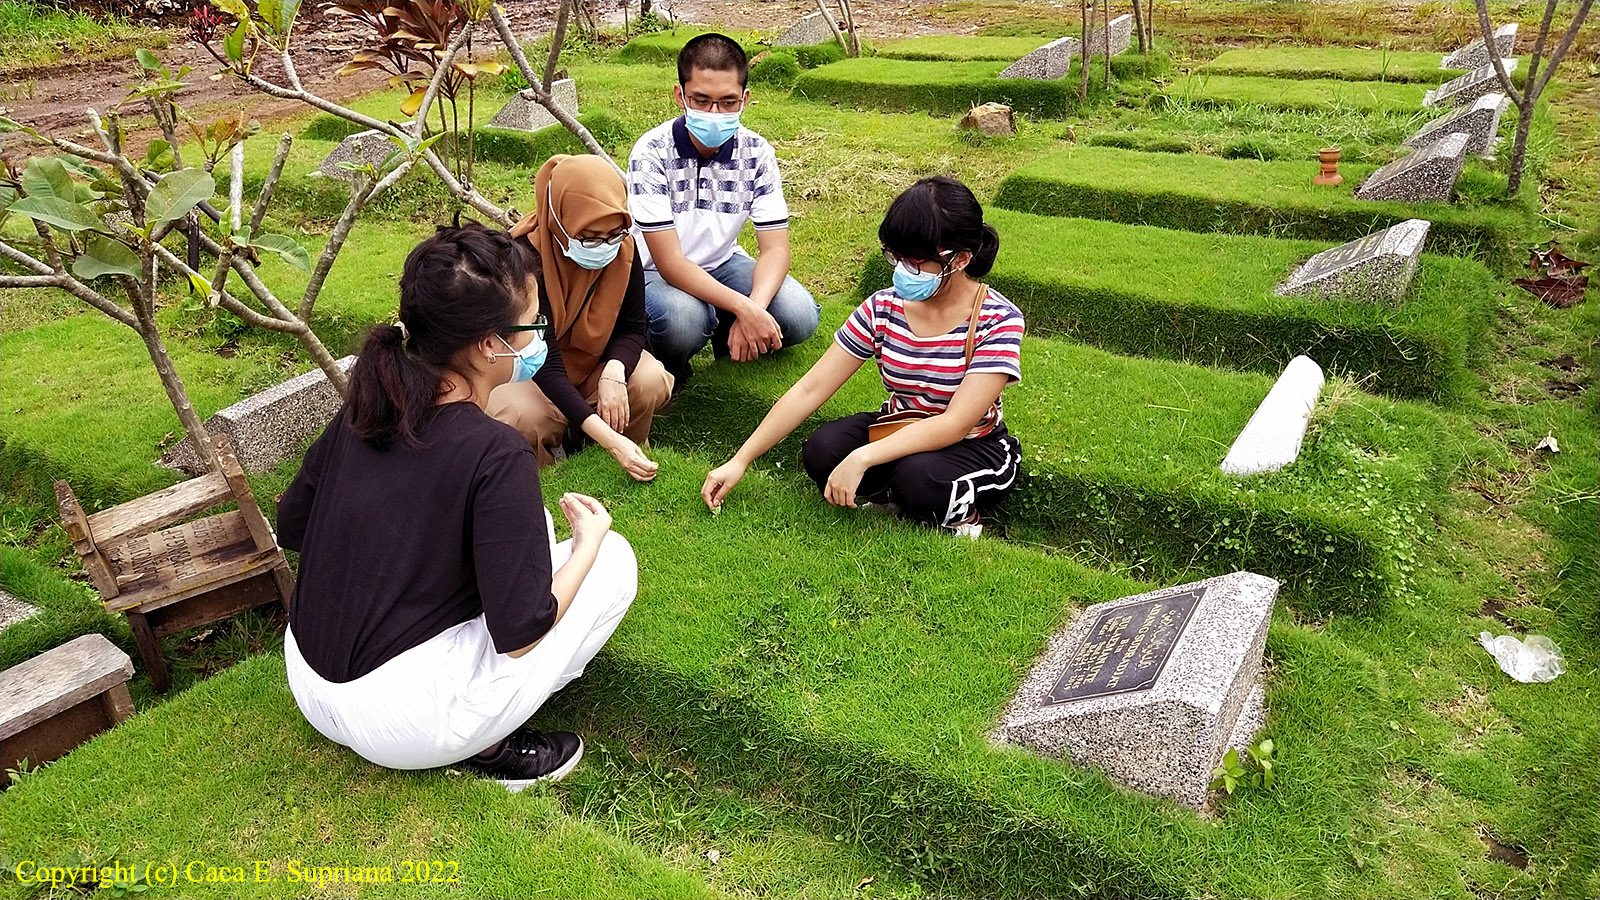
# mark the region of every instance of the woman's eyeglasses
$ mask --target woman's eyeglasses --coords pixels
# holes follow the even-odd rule
[[[542,337],[545,335],[549,327],[548,318],[540,314],[533,323],[527,324],[518,324],[509,326],[504,329],[507,333],[529,332],[533,332]]]
[[[627,237],[629,233],[626,229],[615,234],[604,237],[593,237],[572,239],[582,246],[589,249],[599,249],[603,247],[620,245]]]

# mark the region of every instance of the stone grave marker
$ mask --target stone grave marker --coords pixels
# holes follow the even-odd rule
[[[1423,105],[1430,108],[1447,107],[1457,107],[1470,104],[1482,96],[1503,90],[1492,65],[1484,65],[1426,92]],[[1517,69],[1518,61],[1514,58],[1501,60],[1509,77]]]
[[[1509,99],[1503,93],[1493,92],[1479,97],[1469,106],[1428,123],[1404,142],[1404,146],[1416,149],[1427,147],[1452,133],[1459,132],[1468,134],[1467,152],[1493,159],[1502,114],[1509,106]]]
[[[1483,39],[1479,38],[1442,57],[1440,69],[1461,69],[1470,70],[1493,64],[1488,48]],[[1518,27],[1515,22],[1493,30],[1494,51],[1501,59],[1513,56],[1513,48]]]
[[[1030,671],[990,737],[1100,770],[1124,785],[1200,810],[1205,806],[1211,774],[1228,748],[1248,745],[1265,719],[1264,688],[1261,682],[1262,656],[1278,581],[1254,573],[1240,572],[1089,606],[1053,637],[1041,658]]]
[[[1373,302],[1397,303],[1403,300],[1414,275],[1420,254],[1431,223],[1422,219],[1411,219],[1359,239],[1319,253],[1294,269],[1286,281],[1278,285],[1274,292],[1281,296],[1306,296],[1324,299],[1343,299]]]
[[[1297,460],[1309,421],[1325,382],[1321,368],[1306,355],[1294,357],[1239,434],[1221,465],[1221,471],[1231,475],[1248,475],[1277,471]]]
[[[219,411],[205,422],[211,434],[227,435],[234,448],[237,457],[245,469],[258,472],[270,469],[299,450],[307,439],[330,421],[344,401],[320,369],[313,369]],[[190,444],[186,439],[176,446],[161,462],[167,467],[192,470],[199,465]],[[352,354],[336,361],[347,375],[356,359]]]
[[[1394,200],[1412,202],[1432,201],[1449,202],[1464,161],[1469,135],[1455,131],[1427,147],[1395,160],[1372,173],[1354,193],[1355,197],[1368,200]]]
[[[1085,58],[1090,59],[1105,55],[1106,51],[1107,34],[1109,33],[1110,55],[1118,55],[1130,49],[1133,23],[1131,14],[1124,14],[1112,20],[1103,27],[1091,30]]]
[[[775,42],[775,46],[807,46],[836,41],[834,35],[821,11],[803,16],[787,29]]]
[[[526,131],[536,131],[557,123],[551,113],[533,99],[532,92],[526,90],[517,93],[500,109],[489,124],[494,127]],[[578,98],[573,78],[556,80],[550,85],[551,95],[558,107],[575,118],[578,113]]]
[[[341,163],[349,162],[358,165],[368,165],[377,166],[399,147],[384,134],[376,130],[368,130],[346,136],[339,144],[319,165],[312,175],[354,181],[357,173],[340,167]]]
[[[1061,78],[1067,74],[1072,57],[1079,50],[1079,42],[1073,37],[1062,37],[1043,45],[1019,59],[1000,72],[996,77],[1001,79],[1022,78],[1037,80],[1048,80]]]
[[[0,629],[30,618],[38,612],[37,608],[0,589]]]

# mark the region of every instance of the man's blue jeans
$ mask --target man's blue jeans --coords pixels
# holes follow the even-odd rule
[[[728,334],[735,317],[669,284],[655,270],[645,270],[645,299],[648,318],[647,341],[650,350],[673,375],[684,381],[690,370],[689,360],[709,342],[715,341],[714,350],[718,356],[727,355]],[[809,292],[792,277],[787,275],[767,309],[780,327],[784,348],[808,339],[818,328],[820,307]],[[708,272],[720,283],[747,296],[752,288],[755,260],[743,254],[735,253],[724,263]]]

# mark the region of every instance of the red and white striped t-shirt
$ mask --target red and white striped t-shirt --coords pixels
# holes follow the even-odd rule
[[[946,334],[923,338],[912,333],[904,313],[905,301],[889,288],[870,295],[836,332],[835,341],[847,352],[860,359],[877,358],[883,383],[891,395],[880,411],[886,414],[915,408],[935,415],[945,411],[967,372],[1006,374],[1009,384],[1021,382],[1020,348],[1025,326],[1022,314],[1010,301],[989,287],[980,310],[971,366],[964,361],[968,322],[964,320]],[[985,435],[1004,419],[999,398],[978,423],[973,436]]]

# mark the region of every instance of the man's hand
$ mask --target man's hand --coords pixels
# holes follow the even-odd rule
[[[737,362],[751,361],[765,353],[781,348],[782,344],[781,330],[773,316],[764,309],[753,305],[745,312],[738,315],[730,329],[728,343],[731,358]]]

